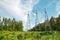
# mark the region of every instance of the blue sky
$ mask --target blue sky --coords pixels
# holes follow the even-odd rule
[[[60,14],[60,1],[58,0],[0,0],[0,16],[10,18],[12,18],[10,19],[15,18],[17,20],[22,20],[24,25],[24,30],[26,30],[27,26],[26,25],[27,21],[27,17],[28,11],[30,15],[30,19],[31,29],[35,24],[35,18],[34,14],[36,13],[36,9],[37,10],[39,22],[43,22],[44,20],[44,9],[45,7],[48,15],[49,20],[51,16],[58,17],[56,16]]]

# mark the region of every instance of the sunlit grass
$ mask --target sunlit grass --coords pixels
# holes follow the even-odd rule
[[[0,31],[0,40],[19,40],[17,39],[22,40],[60,40],[60,32],[59,31],[47,32],[49,31],[45,32],[47,31],[43,32],[23,32],[17,31],[19,32],[15,31]]]

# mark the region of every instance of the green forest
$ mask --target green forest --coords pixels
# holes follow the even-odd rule
[[[46,20],[45,22],[41,23],[39,23],[38,25],[34,25],[36,26],[31,29],[27,31],[51,31],[49,30],[54,31],[60,31],[60,15],[57,17],[53,17],[53,16],[49,19],[51,20]],[[20,21],[16,21],[14,17],[13,19],[7,18],[3,18],[2,22],[1,20],[0,23],[0,30],[13,31],[23,31],[23,23],[20,19]]]
[[[46,20],[45,22],[41,23],[40,23],[33,28],[34,29],[28,30],[31,31],[60,31],[60,15],[57,17],[53,17],[53,16],[49,19],[51,20]]]
[[[4,18],[4,16],[1,22],[0,20],[0,30],[12,31],[23,31],[23,25],[22,21],[16,21],[14,17],[13,19],[8,18]]]
[[[1,22],[0,20],[0,40],[60,40],[60,15],[57,17],[53,17],[53,15],[50,19],[45,21],[46,22],[40,23],[31,29],[26,32],[23,31],[23,23],[20,19],[20,21],[16,21],[15,18],[11,19],[9,18],[5,18],[5,16]]]

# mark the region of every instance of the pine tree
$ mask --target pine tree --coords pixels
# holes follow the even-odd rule
[[[50,20],[50,25],[52,29],[52,30],[56,30],[56,19],[52,16]]]

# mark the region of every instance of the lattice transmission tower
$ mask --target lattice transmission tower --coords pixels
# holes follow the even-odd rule
[[[45,32],[48,28],[48,30],[51,30],[50,24],[48,19],[48,15],[46,9],[47,8],[44,9],[45,15]]]
[[[38,16],[38,13],[36,9],[36,13],[35,13],[35,26],[37,26],[39,22],[39,18],[38,18],[39,16]],[[35,27],[35,31],[41,30],[39,29],[40,26],[36,28],[36,27]],[[38,29],[37,28],[38,28]]]
[[[30,16],[28,11],[27,18],[27,29],[29,30],[31,27],[30,20]]]

